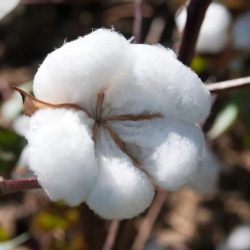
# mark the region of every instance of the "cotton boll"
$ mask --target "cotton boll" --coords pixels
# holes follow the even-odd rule
[[[250,49],[250,34],[249,30],[250,24],[250,11],[246,12],[240,16],[239,17],[235,22],[233,28],[233,40],[235,48],[242,50],[245,50],[249,51]]]
[[[219,176],[220,166],[218,161],[206,145],[204,144],[203,152],[202,155],[202,159],[197,171],[189,185],[193,190],[203,194],[211,193],[215,193],[218,187],[218,180]]]
[[[124,122],[121,124],[113,122],[112,125],[123,140],[129,144],[130,150],[134,152],[145,170],[155,179],[159,186],[167,190],[172,191],[176,190],[189,182],[193,177],[201,160],[202,146],[204,142],[203,136],[199,128],[193,125],[184,124],[180,122],[169,119],[164,119],[160,118],[152,121],[128,122]]]
[[[228,10],[222,5],[218,3],[211,3],[207,10],[206,14],[201,27],[198,39],[196,48],[198,52],[203,53],[210,53],[215,54],[220,52],[225,49],[229,41],[229,30],[231,23],[231,16]],[[187,9],[182,7],[177,13],[175,18],[177,27],[180,33],[183,31],[186,22],[187,16]]]
[[[28,135],[29,147],[29,166],[36,174],[40,183],[52,200],[64,200],[70,205],[77,205],[85,200],[95,180],[97,172],[97,167],[94,152],[94,144],[91,138],[90,131],[86,124],[91,123],[83,112],[63,109],[43,109],[38,111],[31,117],[30,130]]]
[[[116,32],[109,30],[99,29],[87,35],[71,42],[65,44],[60,48],[49,54],[38,70],[34,80],[34,92],[36,97],[48,102],[57,103],[67,102],[81,104],[84,108],[88,108],[90,112],[94,110],[96,103],[96,98],[99,91],[103,90],[112,85],[119,83],[119,79],[127,81],[129,76],[129,71],[131,67],[131,60],[129,46],[129,42],[122,36]],[[121,76],[127,76],[123,79]]]
[[[211,101],[211,97],[208,91],[195,73],[190,69],[177,60],[172,51],[159,46],[141,45],[133,45],[131,45],[135,59],[134,72],[134,78],[132,82],[128,82],[123,86],[115,88],[110,99],[112,103],[111,106],[116,107],[113,111],[113,113],[122,114],[137,114],[145,112],[160,113],[167,117],[171,117],[191,123],[202,122],[206,118],[210,111]]]
[[[250,225],[248,224],[244,225],[239,226],[232,231],[226,241],[219,245],[220,246],[216,249],[219,250],[249,250],[250,248]]]
[[[140,170],[133,166],[131,161],[117,146],[113,141],[107,131],[101,129],[98,133],[98,140],[96,152],[99,165],[99,171],[97,179],[87,201],[88,206],[96,212],[100,216],[107,219],[122,219],[134,217],[145,210],[151,203],[154,195],[154,188],[145,174]]]

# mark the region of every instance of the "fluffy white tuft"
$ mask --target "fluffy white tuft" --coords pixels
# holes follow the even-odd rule
[[[120,124],[113,124],[120,136],[130,145],[131,149],[141,162],[143,167],[156,181],[161,187],[167,190],[175,190],[188,183],[196,172],[200,160],[203,142],[203,137],[199,128],[193,125],[184,124],[180,122],[169,119],[161,119],[160,119],[149,122],[128,122]]]
[[[249,250],[250,248],[250,224],[245,224],[247,225],[241,225],[235,228],[230,234],[226,241],[219,245],[218,250]]]
[[[169,117],[193,123],[202,122],[207,116],[210,111],[211,99],[209,92],[198,77],[192,70],[181,63],[177,60],[173,51],[164,48],[160,46],[140,45],[131,44],[132,50],[134,57],[134,79],[122,86],[116,86],[111,90],[107,90],[108,97],[113,108],[113,113],[124,114],[136,114],[146,112],[159,112]]]
[[[193,177],[192,180],[189,185],[193,190],[203,194],[211,193],[215,193],[217,191],[218,187],[218,182],[220,167],[220,165],[218,161],[206,145],[204,143],[204,146],[202,154],[202,159],[200,164],[196,173]]]
[[[240,16],[236,20],[233,27],[233,40],[235,48],[249,51],[250,49],[250,34],[249,30],[250,24],[250,11],[244,13]]]
[[[62,199],[71,205],[77,205],[85,200],[95,180],[97,172],[97,167],[94,152],[94,144],[90,136],[90,131],[82,121],[87,119],[84,113],[70,110],[60,109],[51,110],[49,109],[44,109],[37,112],[31,117],[30,130],[28,135],[29,147],[29,165],[38,177],[40,183],[52,200],[58,200]]]
[[[205,53],[218,53],[222,51],[227,45],[229,41],[229,30],[231,23],[231,17],[230,13],[225,6],[218,3],[213,2],[209,6],[202,24],[198,39],[196,48],[198,52]],[[187,9],[183,7],[176,13],[176,23],[179,33],[183,31],[186,21],[187,15]]]
[[[101,130],[99,133],[97,148],[97,157],[99,165],[99,171],[97,180],[91,192],[87,202],[90,208],[94,210],[99,216],[109,219],[131,218],[142,212],[151,204],[154,194],[154,188],[145,174],[140,170],[133,166],[133,164],[126,154],[120,151],[107,133],[107,131]]]
[[[95,108],[95,102],[97,93],[111,85],[118,84],[120,80],[126,84],[130,75],[128,71],[132,67],[129,46],[129,42],[122,36],[116,32],[109,30],[99,29],[87,35],[71,42],[65,44],[60,48],[49,54],[38,70],[34,80],[34,92],[36,97],[46,101],[57,103],[67,102],[76,103],[83,106],[91,111]]]

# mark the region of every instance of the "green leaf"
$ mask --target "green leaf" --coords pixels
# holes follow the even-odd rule
[[[233,125],[237,118],[239,112],[238,107],[237,105],[230,103],[218,114],[211,129],[208,133],[207,135],[209,139],[214,140],[225,132]]]
[[[5,242],[0,243],[0,250],[14,250],[12,249],[20,245],[25,242],[28,238],[28,235],[25,233],[24,233],[13,239]]]

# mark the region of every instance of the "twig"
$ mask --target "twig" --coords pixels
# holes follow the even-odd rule
[[[178,49],[177,53],[178,55],[178,59],[183,63],[187,65],[190,65],[193,55],[194,55],[196,43],[200,29],[202,23],[207,9],[212,0],[190,0],[187,7],[187,16],[186,23]]]
[[[110,225],[106,239],[102,250],[112,250],[114,246],[116,237],[119,229],[120,223],[121,222],[117,220],[113,220],[110,224]]]
[[[161,190],[159,190],[154,200],[145,217],[142,222],[141,226],[140,226],[138,234],[131,249],[134,250],[143,250],[149,236],[152,230],[154,224],[164,204],[166,197],[167,193],[165,191]]]
[[[148,44],[157,44],[159,42],[163,32],[166,25],[166,20],[163,19],[163,17],[156,17],[151,23],[148,33],[145,39],[145,43]]]
[[[141,34],[142,18],[143,16],[142,11],[142,4],[143,0],[135,0],[134,17],[133,30],[133,34],[136,43],[140,43],[141,41]]]
[[[5,194],[15,192],[22,191],[30,189],[36,189],[41,187],[39,183],[38,182],[37,178],[18,179],[16,180],[6,180],[1,177],[0,178],[0,194]]]
[[[246,87],[250,87],[250,76],[246,77],[230,80],[219,82],[208,84],[207,85],[208,90],[212,93],[216,93],[224,91],[232,90]]]

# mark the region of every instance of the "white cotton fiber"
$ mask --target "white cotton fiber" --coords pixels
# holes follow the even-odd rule
[[[193,177],[189,185],[193,190],[203,194],[211,193],[215,193],[217,191],[218,187],[218,182],[220,167],[220,165],[218,161],[208,147],[204,143],[204,146],[202,154],[202,158],[200,164],[196,173]]]
[[[226,242],[221,243],[217,249],[218,250],[249,250],[250,248],[250,224],[244,224],[237,227],[231,232],[229,236],[225,241]]]
[[[94,144],[91,138],[90,131],[85,124],[89,122],[83,112],[61,109],[42,109],[34,114],[31,118],[30,129],[28,136],[29,148],[29,165],[38,177],[40,183],[52,200],[58,200],[63,199],[70,205],[77,205],[85,200],[95,180],[97,172],[97,168],[94,151]]]
[[[249,33],[250,25],[250,11],[247,11],[238,17],[235,22],[233,28],[233,40],[234,46],[236,49],[245,50],[249,51],[250,49],[250,31]]]
[[[176,59],[173,52],[160,46],[138,45],[131,45],[134,56],[134,77],[133,81],[127,83],[123,86],[114,87],[113,92],[108,90],[107,94],[111,103],[110,106],[114,106],[113,114],[139,114],[145,112],[160,113],[166,116],[192,123],[201,122],[206,118],[210,111],[211,99],[209,92],[195,73]]]
[[[200,31],[198,39],[196,48],[198,52],[203,53],[211,53],[213,54],[218,53],[225,49],[229,41],[230,36],[229,34],[229,30],[231,23],[231,17],[230,13],[225,6],[218,3],[212,2],[208,8],[203,21]],[[187,9],[184,7],[178,11],[175,18],[177,27],[180,33],[183,31],[186,22],[187,14]]]
[[[155,179],[159,186],[167,190],[176,190],[189,182],[192,178],[196,171],[201,158],[202,146],[204,142],[203,136],[199,128],[193,125],[184,124],[180,122],[169,119],[159,119],[155,120],[142,122],[126,122],[119,124],[114,122],[112,126],[116,129],[117,133],[121,136],[123,140],[130,144],[131,150],[135,151],[137,156],[142,164],[143,168]]]
[[[154,188],[145,174],[134,166],[130,159],[121,151],[113,141],[107,131],[101,129],[98,136],[98,142],[96,151],[99,168],[98,177],[87,201],[88,206],[96,212],[100,216],[107,219],[122,219],[134,217],[145,210],[151,203],[154,195]]]
[[[129,70],[132,66],[130,63],[131,58],[129,48],[129,42],[122,36],[116,32],[109,30],[99,29],[87,35],[71,42],[65,44],[60,48],[49,54],[38,70],[34,80],[34,92],[36,97],[46,101],[57,103],[68,102],[80,104],[91,111],[95,110],[96,97],[98,92],[113,84],[117,84],[122,75],[129,80]]]

